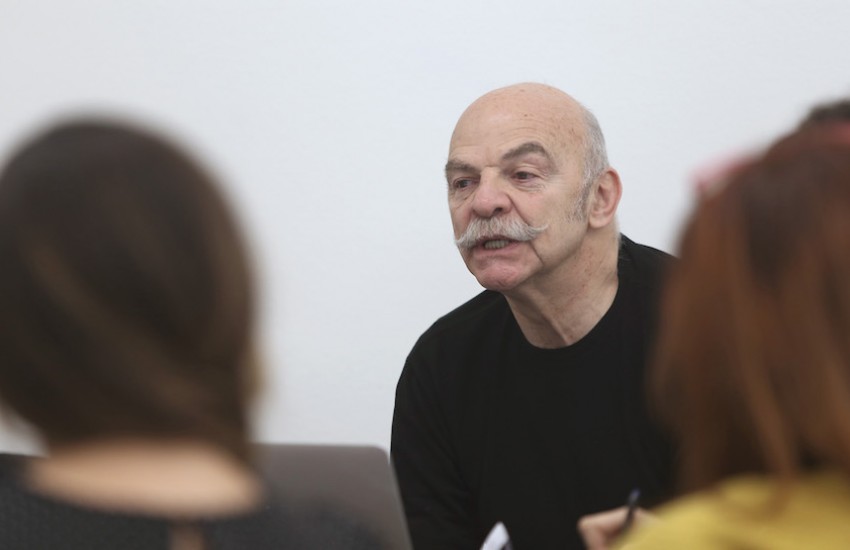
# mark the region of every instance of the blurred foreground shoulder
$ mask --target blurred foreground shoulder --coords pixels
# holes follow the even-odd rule
[[[621,541],[617,548],[621,550],[709,549],[736,548],[775,550],[794,550],[804,548],[816,548],[821,550],[844,549],[850,547],[850,523],[846,519],[850,513],[850,481],[841,473],[830,471],[808,473],[790,488],[787,499],[778,507],[773,506],[777,487],[776,483],[765,476],[741,476],[722,483],[716,488],[676,500],[657,510],[660,521],[644,529],[639,529]]]

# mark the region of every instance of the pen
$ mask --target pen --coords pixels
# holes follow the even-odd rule
[[[627,511],[626,517],[620,532],[623,533],[627,532],[630,528],[634,520],[635,513],[637,508],[640,495],[640,490],[636,488],[629,493],[626,505]]]

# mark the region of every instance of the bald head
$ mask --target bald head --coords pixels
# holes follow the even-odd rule
[[[482,118],[509,116],[534,119],[543,116],[567,127],[581,126],[581,105],[569,95],[551,86],[535,83],[520,83],[491,91],[474,101],[462,114],[455,129],[455,135],[466,125],[479,123]]]
[[[552,141],[567,150],[580,150],[583,155],[583,181],[585,191],[589,191],[593,181],[609,166],[604,138],[595,116],[571,96],[553,86],[537,83],[519,83],[491,91],[474,101],[462,114],[452,135],[450,150],[460,143],[470,139],[471,134],[502,124],[511,124],[521,128],[545,123]],[[586,193],[581,194],[586,201]]]

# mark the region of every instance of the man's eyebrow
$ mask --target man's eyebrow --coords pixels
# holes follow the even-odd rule
[[[478,170],[472,165],[465,162],[454,159],[449,159],[446,164],[444,170],[447,175],[451,172],[461,172],[474,173]]]
[[[528,154],[537,154],[543,156],[548,162],[552,163],[552,158],[549,152],[540,143],[532,141],[524,143],[504,153],[501,158],[502,162],[513,160]],[[460,172],[475,173],[479,170],[474,166],[465,162],[455,159],[449,159],[445,166],[445,172],[447,176],[451,172]]]
[[[525,155],[534,153],[543,156],[549,162],[553,161],[549,152],[538,142],[526,142],[508,151],[502,155],[501,160],[504,161],[514,160]]]

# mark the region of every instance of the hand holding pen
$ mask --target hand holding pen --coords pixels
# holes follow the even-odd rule
[[[626,516],[620,531],[619,535],[622,536],[630,529],[634,522],[634,518],[637,508],[640,496],[640,490],[636,488],[631,491],[628,497],[626,505]]]
[[[615,541],[631,528],[656,521],[655,517],[639,507],[640,490],[634,490],[628,495],[626,505],[615,509],[585,516],[578,522],[578,529],[588,550],[608,550]]]

